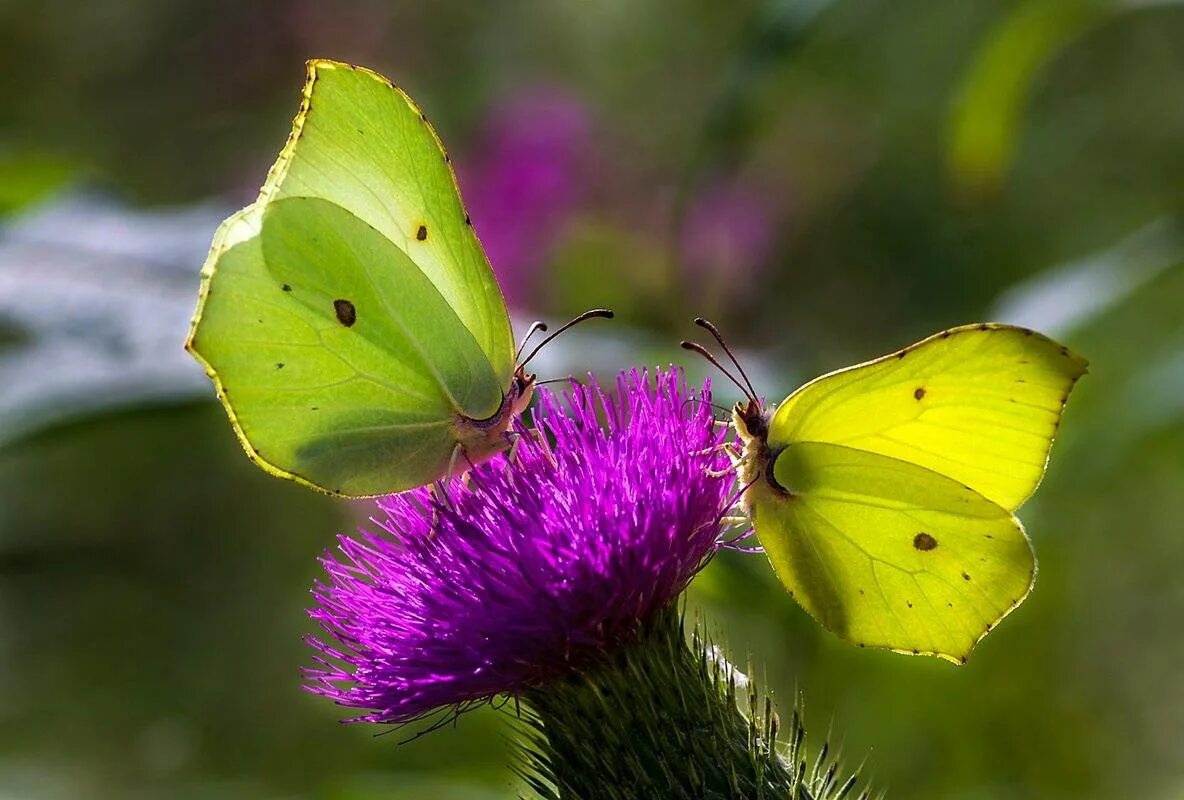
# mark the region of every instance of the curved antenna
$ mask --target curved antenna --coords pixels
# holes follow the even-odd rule
[[[523,337],[515,352],[515,362],[518,359],[530,338],[537,332],[545,332],[549,329],[546,323],[540,320],[535,320],[529,327],[526,333]]]
[[[517,366],[523,367],[546,345],[558,336],[574,326],[589,319],[598,318],[610,319],[614,317],[614,312],[608,309],[599,308],[586,311],[563,325],[540,342]]]
[[[749,390],[731,373],[701,344],[686,340],[680,341],[680,346],[684,349],[695,352],[705,358],[712,364],[726,377],[749,399],[755,399],[755,394],[750,394]]]
[[[687,405],[698,402],[707,405],[720,412],[726,415],[731,413],[731,409],[716,403],[704,400],[700,397],[693,396],[691,397],[687,397],[680,406],[680,410],[685,409]]]
[[[574,375],[570,375],[563,377],[550,379],[539,381],[535,381],[534,386],[540,386],[558,383],[573,383],[583,386],[582,382],[576,379]]]
[[[742,366],[727,344],[715,325],[705,318],[697,317],[693,320],[695,324],[707,330],[716,340],[740,373],[748,387],[748,396],[754,399],[758,397],[753,384],[745,372]]]

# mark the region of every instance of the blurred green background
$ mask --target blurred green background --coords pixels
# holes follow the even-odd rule
[[[696,313],[713,317],[740,348],[771,399],[816,373],[875,356],[949,325],[992,318],[1029,324],[1060,338],[1093,362],[1072,400],[1044,487],[1022,513],[1041,561],[1033,596],[982,644],[967,667],[849,648],[820,630],[780,591],[762,557],[725,552],[693,585],[691,604],[787,706],[800,689],[815,733],[832,724],[848,755],[894,798],[1184,798],[1184,9],[1170,2],[757,0],[632,3],[293,2],[0,0],[0,798],[509,798],[519,789],[504,765],[512,727],[505,713],[481,710],[414,742],[336,723],[340,710],[299,690],[299,669],[310,657],[300,639],[317,553],[368,513],[263,475],[243,457],[202,373],[180,352],[204,249],[219,217],[250,200],[289,130],[308,56],[346,59],[382,70],[420,102],[451,149],[471,212],[518,318],[558,319],[597,304],[617,308],[619,321],[578,332],[540,364],[547,377],[674,360],[707,374],[676,347]]]

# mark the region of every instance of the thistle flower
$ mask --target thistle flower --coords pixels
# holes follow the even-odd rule
[[[404,723],[448,706],[459,710],[501,694],[514,695],[598,662],[606,653],[635,640],[644,624],[669,605],[718,549],[731,483],[726,455],[717,448],[727,434],[714,424],[707,388],[691,394],[679,371],[623,373],[613,399],[597,383],[569,388],[561,397],[542,389],[535,417],[536,432],[522,427],[516,454],[475,468],[468,483],[454,482],[449,503],[439,503],[426,488],[377,500],[376,530],[339,538],[338,553],[321,559],[328,578],[313,587],[317,605],[309,612],[332,640],[309,638],[320,666],[307,672],[309,690],[365,712],[353,721]]]

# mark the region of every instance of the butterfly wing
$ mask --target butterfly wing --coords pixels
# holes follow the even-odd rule
[[[789,445],[774,458],[773,474],[788,496],[759,480],[746,497],[759,539],[779,578],[794,598],[819,622],[845,640],[863,646],[887,648],[906,653],[935,655],[963,664],[977,641],[1024,599],[1031,587],[1036,567],[1032,548],[1018,520],[1008,511],[956,481],[928,469],[879,454],[826,443],[804,442]]]
[[[1015,510],[1031,495],[1041,480],[1065,402],[1076,380],[1086,371],[1086,362],[1054,341],[1026,329],[998,324],[980,324],[951,329],[890,355],[820,377],[797,390],[776,410],[770,425],[769,443],[774,449],[796,441],[828,442],[891,457],[927,468],[966,485],[1007,510]]]
[[[228,219],[219,230],[203,270],[202,289],[187,346],[207,369],[249,455],[267,471],[330,492],[361,496],[401,490],[426,483],[444,473],[457,443],[457,416],[485,420],[499,411],[514,370],[510,325],[503,298],[462,206],[453,174],[438,139],[411,100],[376,73],[332,62],[313,61],[291,137],[271,170],[258,202]]]
[[[493,380],[474,340],[430,282],[386,239],[351,214],[319,199],[292,199],[245,210],[222,226],[216,245],[217,278],[205,297],[202,319],[190,346],[210,371],[247,453],[267,471],[323,490],[349,495],[369,495],[420,485],[444,472],[456,439],[451,427],[456,405],[471,402]]]
[[[323,198],[339,205],[380,232],[416,264],[472,334],[499,379],[499,390],[508,389],[514,368],[514,347],[507,308],[491,269],[464,208],[450,163],[439,139],[416,104],[383,76],[362,68],[325,60],[310,60],[303,102],[288,142],[270,172],[259,199],[264,200],[303,196]],[[480,408],[465,410],[473,418],[488,416],[494,409]]]

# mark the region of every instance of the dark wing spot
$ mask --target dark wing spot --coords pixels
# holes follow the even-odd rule
[[[339,322],[346,327],[350,327],[354,325],[357,318],[356,309],[352,302],[346,299],[338,299],[333,301],[333,304],[336,316]]]
[[[913,608],[913,605],[911,601],[906,601],[906,604],[909,609]]]
[[[420,224],[416,232],[416,239],[419,241],[426,241],[428,234],[427,226]]]
[[[991,329],[990,325],[986,323],[983,323],[979,325],[979,330],[983,331],[987,331]]]
[[[947,606],[950,608],[953,608],[953,603],[951,602],[947,602]]]
[[[921,652],[917,649],[915,647],[912,651],[913,654],[915,655],[919,655],[920,653]]]
[[[309,408],[313,411],[318,411],[319,409],[320,408],[316,406],[313,406]]]
[[[1030,329],[1024,328],[1023,331],[1024,336],[1029,336],[1033,335],[1033,331]]]
[[[963,572],[962,574],[962,578],[966,581],[970,581],[971,577],[967,572]]]
[[[940,338],[943,339],[948,339],[952,334],[953,333],[949,330],[945,330],[940,334]]]
[[[282,285],[282,291],[287,292],[291,292],[292,288],[289,284],[286,283]]]
[[[277,369],[281,369],[285,366],[283,362],[278,362],[277,361],[276,366]]]
[[[939,543],[933,536],[926,532],[918,532],[914,538],[913,545],[918,551],[929,551],[935,549]]]
[[[985,538],[989,539],[993,539],[993,536],[990,534],[985,534]]]
[[[989,633],[993,628],[994,627],[993,623],[987,623],[986,627],[985,628],[985,633]]]
[[[898,359],[902,359],[907,355],[908,351],[909,350],[906,349],[899,351],[896,355]]]
[[[861,588],[858,590],[860,595],[864,595],[865,593],[865,591]]]
[[[1060,349],[1060,352],[1062,356],[1068,356],[1069,352],[1067,347],[1063,345]]]
[[[471,218],[469,214],[465,213],[464,221],[467,226],[471,226],[472,224]]]
[[[968,657],[966,656],[961,656],[960,659],[960,664],[965,665],[968,661]]]
[[[917,387],[914,391],[913,395],[916,400],[919,401],[925,396],[926,392],[923,387]]]
[[[1026,383],[1026,380],[1021,378],[1020,379],[1016,379],[1015,383]]]

